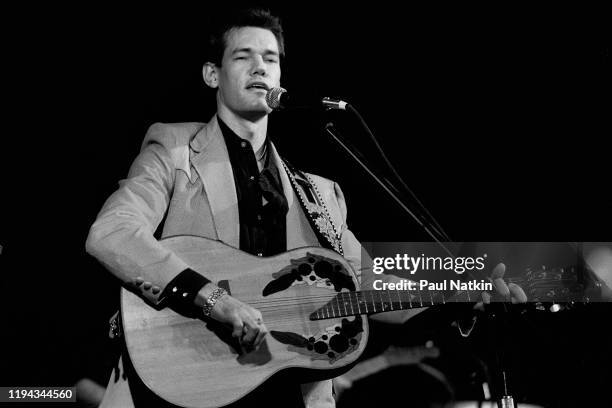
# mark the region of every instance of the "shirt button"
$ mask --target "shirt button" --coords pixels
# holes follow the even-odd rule
[[[254,181],[255,179],[255,177],[254,176],[250,176],[249,179],[250,181]]]
[[[246,148],[247,146],[247,142],[243,141],[241,143],[241,147]]]
[[[258,221],[262,221],[262,217],[259,213],[256,218],[257,218]]]
[[[262,257],[263,255],[263,253],[259,252],[258,254],[257,252],[257,256]]]

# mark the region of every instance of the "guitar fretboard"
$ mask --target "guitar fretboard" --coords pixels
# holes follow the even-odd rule
[[[409,291],[399,290],[370,290],[366,291],[340,292],[325,305],[310,315],[310,320],[318,320],[384,312],[432,306],[442,304],[460,302],[474,302],[479,301],[478,292],[472,291],[460,291],[449,294],[442,291],[424,290],[413,290]]]

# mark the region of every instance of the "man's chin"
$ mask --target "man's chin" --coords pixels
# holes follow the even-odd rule
[[[251,121],[256,121],[261,119],[265,117],[272,112],[272,108],[271,110],[267,105],[264,107],[257,107],[259,108],[245,110],[241,112],[241,116]]]

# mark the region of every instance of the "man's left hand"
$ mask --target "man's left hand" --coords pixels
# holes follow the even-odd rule
[[[489,279],[493,285],[496,293],[495,294],[512,303],[527,303],[527,296],[522,288],[518,285],[514,283],[506,283],[503,278],[506,268],[505,264],[499,263],[494,268]],[[488,292],[482,292],[482,301],[485,305],[491,303],[492,294]]]

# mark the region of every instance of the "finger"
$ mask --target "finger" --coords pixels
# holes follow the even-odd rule
[[[491,274],[490,278],[494,280],[499,278],[503,278],[503,277],[505,273],[506,267],[504,263],[498,263],[494,268]]]
[[[261,313],[256,309],[254,309],[253,312],[253,317],[256,322],[261,323],[263,322],[263,317]]]
[[[505,298],[509,297],[510,293],[509,289],[504,280],[500,278],[495,278],[492,282],[496,290],[499,294]]]
[[[261,324],[259,328],[259,332],[254,342],[254,347],[256,348],[260,346],[264,339],[268,331],[265,325]]]
[[[513,303],[526,303],[528,299],[527,296],[522,288],[518,285],[514,283],[510,283],[507,285],[511,294]]]
[[[239,339],[242,336],[244,323],[239,319],[235,319],[232,323],[233,328],[232,337]]]
[[[475,310],[484,311],[484,302],[479,302],[475,304],[473,308]],[[482,292],[485,293],[487,292]],[[484,296],[483,297],[484,299]]]
[[[482,297],[484,305],[485,304],[490,304],[491,302],[491,294],[487,292],[482,292]]]
[[[260,330],[258,326],[254,325],[248,326],[250,325],[246,325],[247,329],[246,333],[242,338],[242,343],[245,345],[252,346]]]

